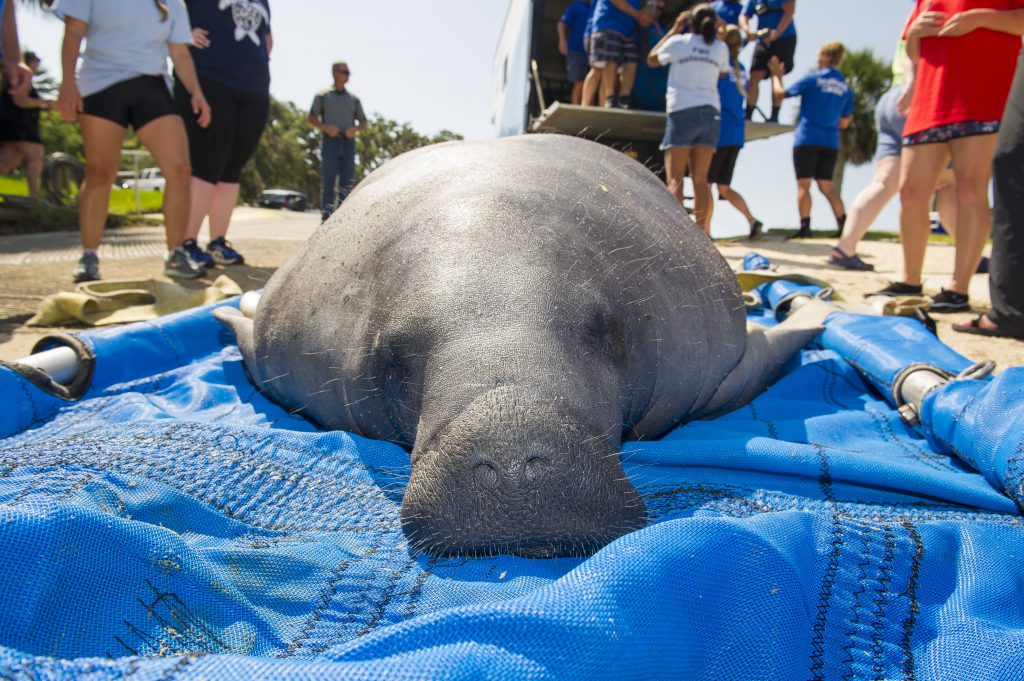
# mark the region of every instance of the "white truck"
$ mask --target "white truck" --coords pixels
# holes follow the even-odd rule
[[[166,181],[160,169],[156,167],[142,168],[138,174],[138,178],[135,177],[135,173],[131,171],[127,171],[122,173],[118,173],[118,187],[128,189],[151,190],[162,192],[165,187]]]
[[[665,109],[581,107],[568,104],[572,88],[566,77],[565,57],[558,52],[557,22],[570,0],[510,0],[495,56],[493,70],[492,122],[499,136],[545,132],[558,132],[596,140],[619,149],[656,171],[661,171],[664,156],[658,147],[664,133]],[[746,139],[751,141],[790,131],[793,127],[786,125],[747,122]],[[678,12],[694,4],[693,0],[667,0],[663,21],[669,27]],[[634,89],[635,101],[640,87],[660,87],[662,91],[642,100],[664,100],[664,85],[657,85],[655,78],[643,84],[640,78]]]

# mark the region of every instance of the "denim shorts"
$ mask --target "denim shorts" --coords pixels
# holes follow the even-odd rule
[[[897,85],[889,89],[879,100],[876,106],[875,114],[878,137],[876,152],[876,158],[882,158],[901,155],[903,133],[906,117],[899,114],[896,109],[896,103],[904,89],[904,85]]]
[[[671,112],[667,115],[665,134],[659,149],[665,150],[671,147],[686,147],[703,146],[712,148],[716,147],[719,135],[721,118],[719,110],[711,105],[704,105]]]

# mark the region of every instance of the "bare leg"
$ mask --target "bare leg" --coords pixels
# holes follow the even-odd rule
[[[79,223],[84,249],[98,249],[108,213],[110,192],[119,167],[121,146],[127,129],[109,120],[94,116],[83,114],[79,117],[86,159],[85,178],[80,191],[78,203]]]
[[[581,104],[584,106],[590,106],[595,105],[594,99],[599,95],[598,90],[602,83],[603,70],[596,67],[592,67],[583,82],[582,99]],[[595,104],[599,105],[603,103],[603,99]]]
[[[810,217],[812,206],[812,200],[810,191],[811,185],[811,178],[797,178],[798,192],[798,210],[800,219],[803,220]]]
[[[575,105],[579,105],[582,100],[583,86],[583,81],[574,81],[573,84],[571,96],[571,103]]]
[[[239,192],[240,183],[232,183],[220,182],[216,186],[209,214],[210,241],[226,236],[233,211],[237,203]]]
[[[18,150],[15,142],[5,142],[0,145],[0,175],[6,175],[17,167],[22,162],[22,155]]]
[[[712,216],[714,207],[710,184],[707,178],[712,158],[714,154],[714,148],[700,145],[695,145],[691,153],[691,177],[694,189],[694,210],[696,222],[701,229],[709,236]]]
[[[899,189],[900,156],[887,156],[878,160],[874,177],[871,183],[860,192],[853,202],[841,237],[837,246],[840,251],[847,255],[854,255],[860,241],[886,204],[896,195]]]
[[[749,225],[753,225],[756,220],[750,211],[744,197],[736,191],[732,189],[730,185],[719,184],[717,185],[719,197],[726,200],[744,216],[747,220]]]
[[[950,290],[966,294],[971,278],[976,271],[986,242],[990,234],[992,218],[988,197],[988,187],[997,138],[996,134],[971,136],[953,140],[950,143],[956,186],[958,217],[956,236],[955,264]]]
[[[936,209],[939,215],[939,219],[946,232],[956,241],[956,233],[958,209],[955,186],[955,179],[951,169],[946,169],[942,174],[938,183],[936,195]]]
[[[185,240],[192,239],[197,239],[203,221],[210,212],[216,186],[208,182],[193,176],[190,180],[190,194],[191,198],[188,224],[185,234]]]
[[[622,64],[622,71],[618,96],[622,98],[628,99],[632,91],[635,82],[638,64],[634,62]]]
[[[815,180],[820,191],[828,201],[833,212],[837,219],[846,213],[845,208],[840,195],[834,184],[831,180],[822,180]]]
[[[166,179],[163,208],[168,251],[181,246],[185,237],[190,211],[190,193],[191,171],[187,139],[183,121],[179,115],[165,115],[151,121],[136,132],[140,141],[150,152]]]
[[[759,88],[760,82],[766,78],[768,72],[762,71],[752,71],[750,74],[750,81],[748,87],[746,103],[748,107],[753,107],[757,105],[759,94]]]
[[[684,147],[671,147],[665,150],[665,170],[668,189],[681,205],[684,201],[684,178],[690,155],[690,148]]]
[[[600,100],[597,106],[605,106],[609,98],[614,97],[616,93],[617,77],[618,64],[609,62],[604,65],[601,75],[601,85]]]
[[[21,151],[26,160],[26,177],[29,188],[30,198],[35,199],[39,198],[42,171],[45,159],[45,152],[42,144],[33,142],[23,142],[18,144]]]
[[[904,262],[902,283],[921,286],[924,257],[929,233],[929,204],[938,178],[949,159],[949,146],[945,144],[922,144],[904,147],[901,159],[900,182],[900,231]]]

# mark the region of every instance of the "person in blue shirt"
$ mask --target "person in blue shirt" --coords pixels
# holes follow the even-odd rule
[[[708,174],[708,182],[717,186],[719,200],[727,201],[748,220],[750,239],[758,238],[764,225],[753,216],[743,196],[731,188],[732,177],[737,159],[745,141],[745,126],[744,105],[747,80],[745,69],[739,61],[739,54],[744,44],[742,32],[736,25],[729,25],[720,34],[720,39],[728,46],[731,71],[718,80],[718,89],[721,105],[721,121],[719,137]]]
[[[572,85],[571,103],[577,105],[581,103],[582,99],[583,82],[587,75],[589,70],[588,58],[584,46],[584,35],[594,7],[589,0],[573,0],[560,17],[557,27],[559,39],[559,52],[566,57],[567,71],[567,79]]]
[[[758,42],[755,48],[750,69],[750,82],[748,88],[746,114],[747,119],[751,119],[759,98],[760,84],[769,74],[768,63],[771,58],[776,57],[784,67],[784,73],[789,74],[793,70],[797,38],[796,27],[793,20],[797,0],[747,0],[743,12],[739,18],[739,25],[749,40],[756,38]],[[777,122],[779,110],[773,101],[772,114],[767,120],[771,122]],[[757,28],[755,33],[750,24],[750,18],[757,16]]]
[[[841,232],[846,218],[843,202],[832,181],[840,143],[840,131],[849,126],[853,110],[853,94],[843,75],[837,69],[846,51],[841,42],[823,44],[818,56],[818,70],[809,74],[787,89],[782,82],[784,67],[776,56],[768,64],[772,77],[774,101],[780,103],[785,97],[801,97],[800,113],[796,128],[793,155],[798,187],[798,203],[800,218],[800,229],[793,238],[806,238],[811,236],[810,217],[812,203],[810,193],[811,179],[815,180],[821,192],[830,203]]]
[[[600,77],[601,100],[606,107],[628,108],[630,96],[635,80],[640,54],[636,38],[636,27],[646,28],[651,22],[653,6],[647,11],[640,10],[643,0],[596,0],[593,17],[593,32],[590,39],[589,54],[590,74]],[[588,102],[595,95],[589,90],[596,89],[596,82],[594,88],[584,86],[583,101]],[[617,75],[621,65],[621,76]]]
[[[716,0],[710,4],[719,18],[720,26],[724,28],[731,25],[739,25],[740,18],[744,7],[741,0]]]
[[[656,111],[665,111],[668,74],[668,67],[650,67],[644,59],[638,66],[636,78],[632,93],[632,104],[641,110]],[[654,0],[654,11],[651,25],[638,31],[638,44],[642,54],[647,54],[666,34],[668,30],[662,19],[666,4],[665,0]]]

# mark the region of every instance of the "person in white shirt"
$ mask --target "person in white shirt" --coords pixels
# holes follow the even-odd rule
[[[720,129],[720,102],[717,81],[729,71],[729,52],[727,46],[717,38],[717,15],[709,4],[702,4],[678,16],[673,26],[649,53],[646,63],[653,67],[669,65],[666,129],[661,148],[665,153],[666,181],[670,191],[682,204],[684,174],[689,164],[694,191],[694,216],[697,224],[709,237],[713,204],[708,172],[717,143]],[[679,34],[688,20],[693,33]]]

